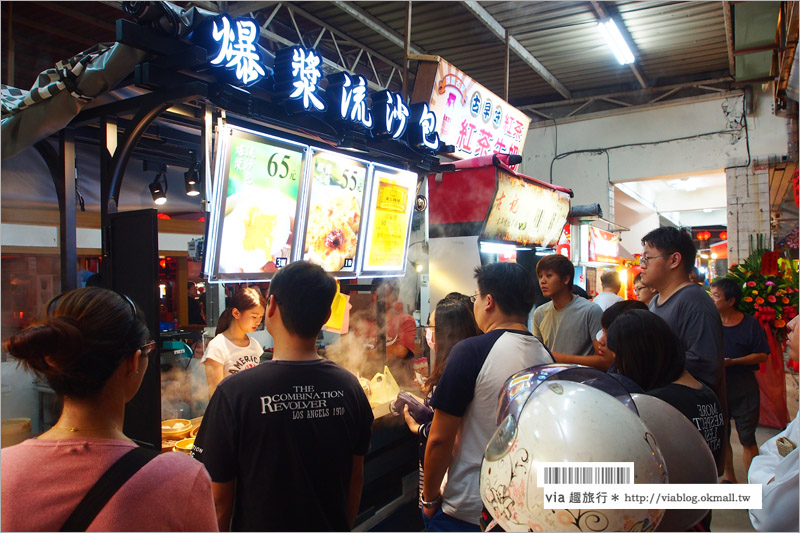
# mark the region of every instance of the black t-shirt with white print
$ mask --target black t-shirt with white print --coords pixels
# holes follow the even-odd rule
[[[353,455],[366,455],[370,443],[373,414],[366,396],[354,375],[331,361],[322,359],[313,361],[268,361],[254,368],[232,375],[221,382],[210,401],[195,443],[193,456],[204,464],[214,482],[222,483],[237,480],[231,531],[341,531],[349,529],[345,509],[350,480]]]

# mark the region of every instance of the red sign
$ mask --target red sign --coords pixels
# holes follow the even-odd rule
[[[619,239],[618,235],[590,226],[588,229],[588,261],[592,262],[609,263],[616,264],[620,262],[619,253]]]
[[[563,255],[569,259],[571,259],[571,231],[570,224],[566,223],[563,231],[556,247],[556,253]]]

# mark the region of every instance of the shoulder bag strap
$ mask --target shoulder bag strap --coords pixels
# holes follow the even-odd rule
[[[85,495],[61,528],[60,531],[67,532],[86,531],[90,524],[113,496],[130,478],[151,460],[159,454],[154,451],[136,447],[128,452],[119,459],[105,472]]]

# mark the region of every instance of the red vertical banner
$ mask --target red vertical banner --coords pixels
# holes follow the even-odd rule
[[[759,425],[781,429],[785,428],[789,421],[786,399],[785,371],[783,361],[783,352],[770,325],[770,317],[759,311],[756,315],[766,334],[770,348],[770,353],[766,362],[760,364],[759,370],[755,373],[760,392],[760,410]],[[774,321],[774,311],[772,318]]]

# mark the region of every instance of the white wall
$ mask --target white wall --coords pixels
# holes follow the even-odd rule
[[[575,194],[572,204],[600,203],[605,215],[613,213],[607,190],[609,175],[612,183],[724,168],[747,162],[746,137],[729,134],[710,135],[672,142],[640,146],[623,146],[641,143],[655,142],[738,128],[730,121],[742,117],[743,96],[736,96],[630,112],[625,114],[556,125],[534,128],[529,131],[523,153],[522,173],[547,181],[550,177],[550,167],[553,162],[553,183],[572,188]],[[747,117],[751,158],[764,158],[770,155],[787,155],[787,119],[773,116],[770,87],[764,90],[756,89],[755,116]],[[571,155],[554,162],[556,143],[558,155],[576,151],[608,148],[608,160],[603,152]]]

